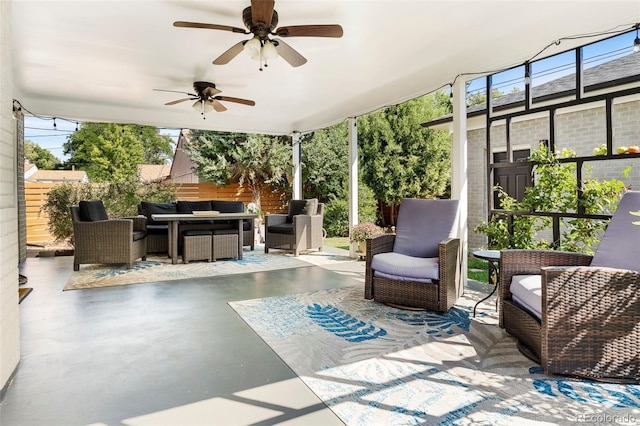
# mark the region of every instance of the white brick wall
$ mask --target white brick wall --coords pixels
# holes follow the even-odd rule
[[[18,302],[18,234],[16,177],[17,173],[17,159],[15,137],[16,122],[12,118],[12,84],[11,49],[11,1],[0,1],[0,260],[0,330],[0,389],[4,388],[19,362],[19,325]]]

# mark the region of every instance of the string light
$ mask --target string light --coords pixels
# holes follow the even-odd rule
[[[57,130],[56,119],[56,117],[54,117],[53,120],[53,129],[56,130]]]
[[[633,51],[636,53],[640,52],[640,39],[638,35],[639,27],[640,29],[640,24],[636,24],[636,37],[634,41]]]

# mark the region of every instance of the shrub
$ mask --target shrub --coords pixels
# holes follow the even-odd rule
[[[349,211],[348,202],[348,190],[344,188],[340,194],[329,194],[329,200],[325,206],[325,211],[323,219],[323,225],[329,237],[345,237],[349,236],[348,216]],[[376,222],[378,217],[377,208],[377,202],[371,189],[361,182],[359,186],[358,222]]]
[[[577,252],[592,253],[592,248],[598,241],[607,224],[606,221],[590,219],[565,219],[559,247],[555,247],[554,242],[535,238],[538,232],[550,228],[552,220],[550,217],[539,217],[524,215],[513,215],[512,232],[509,232],[506,215],[497,213],[490,220],[476,227],[473,231],[485,233],[489,241],[489,249],[556,249]],[[537,212],[555,212],[564,213],[577,211],[579,202],[577,197],[578,189],[576,179],[576,162],[560,163],[553,153],[543,146],[531,153],[531,160],[535,162],[535,185],[527,188],[521,202],[509,196],[500,186],[495,187],[501,202],[501,208],[510,211]],[[591,169],[586,163],[581,188],[583,195],[580,202],[586,214],[604,214],[612,212],[625,188],[624,182],[616,179],[600,181],[590,178]],[[566,158],[576,157],[575,151],[564,149],[559,157]],[[630,169],[624,169],[623,173],[626,177]]]
[[[140,201],[165,202],[174,201],[176,197],[175,186],[161,182],[145,183],[134,181],[100,184],[94,183],[82,183],[78,184],[66,183],[57,185],[50,190],[47,196],[47,200],[40,210],[48,214],[48,227],[49,231],[57,241],[67,241],[73,244],[73,228],[69,210],[69,206],[76,205],[82,200],[102,199],[109,217],[124,217],[137,215],[137,206]]]

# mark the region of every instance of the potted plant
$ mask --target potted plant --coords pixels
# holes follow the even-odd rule
[[[358,252],[366,254],[366,240],[371,237],[376,235],[380,235],[384,233],[383,229],[375,224],[370,222],[366,222],[355,225],[352,229],[350,235],[350,242],[354,242],[358,243]]]

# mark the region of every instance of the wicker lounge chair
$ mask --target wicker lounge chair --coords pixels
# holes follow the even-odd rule
[[[367,240],[365,279],[365,298],[404,308],[418,308],[444,312],[448,311],[462,294],[463,289],[460,278],[461,257],[460,240],[454,237],[458,204],[458,200],[403,199],[400,206],[395,235],[391,234],[379,235]]]
[[[292,250],[295,256],[299,255],[300,251],[312,249],[322,250],[323,240],[323,223],[324,203],[317,203],[317,199],[311,199],[307,200],[291,200],[289,206],[288,214],[273,214],[265,215],[265,254],[272,248],[286,250]]]
[[[74,270],[78,271],[81,264],[92,264],[96,263],[111,264],[126,264],[127,268],[131,268],[136,259],[146,260],[147,251],[146,230],[146,218],[141,216],[137,217],[120,219],[109,219],[101,200],[81,201],[78,206],[69,206],[73,225],[74,253]]]
[[[640,219],[629,212],[640,212],[640,192],[628,192],[623,196],[594,256],[557,251],[505,250],[501,251],[500,276],[500,326],[518,339],[518,346],[522,353],[540,363],[546,373],[575,376],[607,381],[640,381],[640,260],[640,226],[634,225]]]

